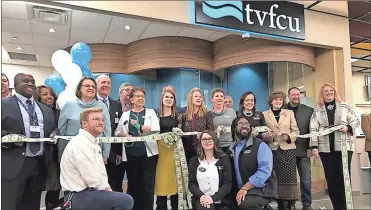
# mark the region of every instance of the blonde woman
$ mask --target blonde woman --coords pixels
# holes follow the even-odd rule
[[[320,90],[318,98],[318,105],[315,109],[311,117],[310,128],[311,132],[315,132],[339,125],[345,125],[346,127],[325,136],[311,138],[310,143],[314,157],[318,159],[320,157],[323,165],[330,198],[334,209],[346,209],[346,204],[343,169],[341,146],[342,135],[345,135],[345,139],[347,143],[348,157],[348,167],[350,167],[352,155],[354,149],[353,134],[355,130],[360,124],[352,108],[347,104],[341,101],[341,99],[334,85],[329,83],[325,83]]]
[[[181,122],[181,129],[185,132],[202,132],[205,130],[213,130],[213,116],[212,112],[208,111],[205,106],[202,94],[200,88],[193,88],[188,95],[188,99],[187,108],[186,112],[182,115]],[[182,139],[186,155],[187,162],[189,162],[190,158],[197,155],[196,151],[197,137],[196,135],[192,136],[183,136]]]
[[[295,202],[298,197],[296,170],[296,149],[295,140],[299,134],[299,130],[294,116],[294,112],[290,110],[281,108],[286,104],[286,94],[281,91],[273,91],[269,97],[269,104],[272,109],[263,112],[266,124],[272,131],[265,134],[265,138],[273,140],[268,143],[273,153],[273,168],[277,175],[278,195],[277,203],[279,210],[288,209],[295,209]]]
[[[177,183],[176,176],[175,161],[174,146],[169,147],[162,141],[157,141],[159,153],[159,155],[156,172],[155,193],[157,195],[156,206],[156,210],[167,210],[167,196],[170,196],[171,204],[171,209],[174,210],[178,209]],[[181,115],[180,113],[177,113],[176,101],[176,97],[174,92],[170,89],[165,89],[162,93],[159,112],[158,114],[160,125],[160,133],[171,132],[174,127],[178,127]]]

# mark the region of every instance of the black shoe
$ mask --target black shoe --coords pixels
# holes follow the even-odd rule
[[[311,206],[307,205],[304,205],[302,209],[303,210],[313,210]]]

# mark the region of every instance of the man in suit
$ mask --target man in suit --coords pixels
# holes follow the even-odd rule
[[[297,138],[296,143],[296,158],[297,168],[299,173],[300,179],[301,197],[301,201],[303,206],[303,210],[311,210],[312,197],[311,194],[311,165],[309,157],[309,139]],[[288,90],[288,94],[290,102],[287,104],[287,108],[293,111],[300,133],[300,135],[309,133],[310,119],[313,112],[313,108],[312,108],[300,103],[300,91],[297,87],[293,87]]]
[[[12,143],[2,144],[1,165],[2,169],[1,174],[1,184],[2,191],[1,195],[2,203],[2,209],[27,209],[40,210],[40,202],[45,173],[44,166],[51,160],[50,153],[52,144],[46,142],[30,143],[18,142]],[[15,95],[2,100],[1,112],[2,112],[1,120],[2,128],[1,132],[3,137],[10,134],[18,134],[33,138],[54,138],[58,131],[57,126],[52,109],[34,100],[33,95],[35,88],[35,81],[32,75],[20,73],[16,75],[14,79]]]
[[[125,162],[121,162],[122,148],[122,144],[116,143],[111,145],[111,149],[109,158],[105,160],[109,183],[113,191],[122,192],[122,182],[125,174],[126,168]],[[99,100],[106,104],[109,110],[110,116],[112,136],[113,136],[117,126],[120,118],[122,114],[122,107],[119,101],[112,100],[109,96],[111,92],[111,78],[107,75],[101,75],[96,78],[98,92],[97,96]]]

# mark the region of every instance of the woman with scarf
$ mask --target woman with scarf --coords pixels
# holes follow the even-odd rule
[[[349,175],[350,171],[351,160],[355,145],[353,136],[356,129],[360,124],[353,109],[347,104],[341,101],[341,99],[334,85],[329,83],[325,83],[320,90],[318,98],[318,107],[316,107],[312,115],[310,125],[310,131],[315,132],[328,129],[335,126],[341,125],[345,126],[340,129],[333,132],[328,135],[316,137],[311,137],[310,144],[313,154],[316,159],[321,158],[327,183],[329,195],[334,209],[339,210],[346,210],[346,202],[344,180],[342,156],[342,142],[346,140],[346,145],[348,165]]]
[[[60,168],[58,160],[58,150],[56,145],[50,148],[53,150],[48,153],[53,157],[50,158],[51,162],[47,165],[45,170],[46,174],[45,185],[43,190],[47,191],[45,198],[45,202],[46,210],[50,210],[55,208],[63,204],[63,200],[59,198],[61,187],[59,179],[60,173]],[[34,98],[39,102],[47,106],[51,107],[55,115],[56,122],[58,121],[60,110],[58,110],[56,106],[57,96],[51,87],[43,85],[38,86],[34,93]]]
[[[265,120],[262,112],[258,111],[256,108],[256,98],[254,93],[250,91],[243,93],[240,98],[239,105],[239,110],[235,113],[237,113],[237,116],[246,116],[251,124],[252,127],[266,126]],[[253,133],[254,137],[256,134],[256,137],[261,139],[265,138],[263,133]]]
[[[281,91],[273,91],[269,97],[268,101],[271,109],[263,112],[266,124],[272,131],[265,134],[265,138],[269,140],[269,145],[273,153],[273,168],[276,173],[278,189],[278,199],[276,200],[278,205],[278,210],[295,209],[295,202],[298,197],[296,165],[296,149],[295,140],[299,134],[299,130],[294,116],[294,112],[290,110],[282,108],[285,103],[286,95]]]
[[[97,85],[94,79],[85,77],[83,77],[78,84],[76,90],[75,94],[77,98],[66,103],[60,113],[58,124],[61,136],[76,136],[81,128],[80,121],[80,114],[84,109],[94,107],[99,107],[103,109],[104,117],[104,131],[102,137],[111,137],[111,130],[109,110],[105,104],[97,100]],[[64,149],[69,142],[65,140],[58,140],[58,157],[60,161]],[[106,165],[109,155],[110,151],[110,144],[101,144],[103,156]]]
[[[202,132],[205,130],[213,130],[213,116],[212,112],[208,111],[204,103],[203,97],[200,88],[193,88],[188,95],[188,100],[186,113],[183,114],[181,120],[181,128],[183,132]],[[196,135],[191,136],[182,136],[182,139],[184,147],[187,163],[189,163],[190,158],[197,155],[196,149],[198,140]]]

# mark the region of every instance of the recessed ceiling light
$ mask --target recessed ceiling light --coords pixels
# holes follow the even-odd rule
[[[11,39],[15,40],[18,40],[18,37],[14,37]]]
[[[50,29],[49,30],[50,33],[54,33],[56,31],[52,28]]]
[[[23,49],[24,48],[20,47],[15,48],[20,51],[23,50]]]
[[[132,28],[128,25],[126,25],[125,28],[126,30],[130,30]]]

